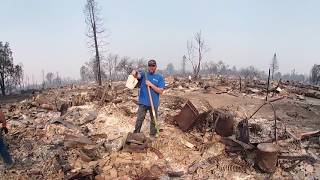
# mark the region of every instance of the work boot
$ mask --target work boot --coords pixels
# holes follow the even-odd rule
[[[0,165],[0,171],[11,170],[9,169],[13,168],[14,164],[14,162],[10,164]]]
[[[5,167],[8,171],[10,169],[13,168],[14,164],[14,163],[14,162],[10,164],[6,164]]]

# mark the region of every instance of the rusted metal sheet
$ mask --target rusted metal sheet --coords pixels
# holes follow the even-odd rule
[[[275,172],[278,159],[278,148],[276,144],[268,143],[262,143],[257,146],[258,150],[257,159],[257,164],[259,168],[263,171],[268,173],[272,173]]]
[[[229,114],[220,114],[220,116],[217,123],[216,124],[215,130],[219,136],[227,137],[233,135],[233,127],[234,121],[233,117],[228,115]]]
[[[176,117],[175,115],[175,120],[178,124],[179,127],[184,131],[188,131],[194,124],[196,122],[199,115],[199,113],[198,111],[190,101],[188,100],[186,104],[182,109],[180,112]]]
[[[237,140],[247,143],[247,144],[250,143],[250,139],[249,128],[248,120],[246,119],[241,121],[240,121],[238,125],[237,126],[238,132],[237,136]]]

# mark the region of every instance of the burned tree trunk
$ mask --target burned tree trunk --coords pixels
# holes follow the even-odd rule
[[[86,23],[88,27],[88,33],[87,35],[93,43],[94,44],[89,47],[94,47],[95,55],[95,64],[94,71],[98,71],[96,73],[97,75],[96,80],[100,86],[102,84],[101,73],[101,61],[100,57],[101,57],[99,50],[101,45],[101,36],[99,39],[99,35],[103,34],[104,30],[103,28],[102,21],[99,16],[99,11],[97,3],[93,0],[87,0],[87,3],[85,7]]]
[[[194,47],[192,41],[188,41],[187,44],[187,60],[191,63],[193,70],[193,74],[194,78],[198,78],[203,57],[205,52],[208,50],[206,46],[205,41],[200,31],[195,34],[194,38],[196,45],[196,47]],[[198,57],[196,60],[195,57],[194,50],[196,49],[198,53]]]
[[[5,87],[4,76],[1,72],[1,82],[0,83],[2,95],[5,96],[6,95],[5,92]]]

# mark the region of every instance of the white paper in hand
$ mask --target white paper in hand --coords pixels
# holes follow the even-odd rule
[[[133,88],[137,85],[138,81],[133,75],[129,75],[126,83],[126,87],[130,89],[135,89]]]

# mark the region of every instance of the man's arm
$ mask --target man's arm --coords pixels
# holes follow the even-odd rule
[[[164,89],[156,86],[153,84],[148,80],[146,80],[146,85],[148,85],[150,87],[156,92],[160,94],[163,94]]]
[[[0,123],[2,123],[2,127],[6,127],[6,122],[4,113],[0,110]]]
[[[6,120],[3,112],[0,110],[0,123],[2,123],[2,129],[6,135],[8,132],[8,130]]]
[[[149,81],[146,81],[146,84],[151,87],[154,91],[160,94],[163,94],[164,90],[165,84],[164,78],[161,76],[160,76],[158,84],[158,86],[156,86]]]

